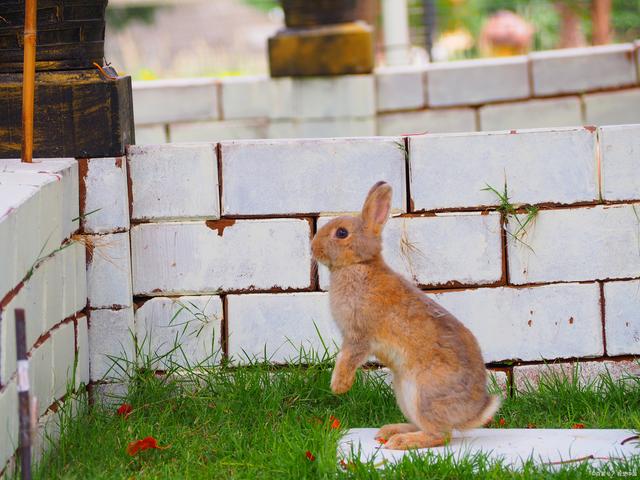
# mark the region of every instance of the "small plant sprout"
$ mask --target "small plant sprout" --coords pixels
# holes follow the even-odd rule
[[[504,187],[502,192],[488,184],[481,190],[493,193],[498,198],[499,202],[497,210],[503,214],[505,219],[505,232],[516,241],[533,251],[533,248],[524,241],[528,233],[528,229],[532,226],[539,211],[538,206],[528,205],[515,205],[511,203],[508,193],[507,181],[505,177]],[[514,219],[517,224],[515,231],[509,231],[508,226],[510,219]],[[525,213],[518,213],[518,209]]]
[[[417,270],[415,265],[416,257],[420,257],[425,258],[424,253],[418,248],[417,244],[411,241],[408,234],[406,219],[402,224],[402,231],[400,239],[400,254],[402,259],[414,282],[418,282],[417,275]]]

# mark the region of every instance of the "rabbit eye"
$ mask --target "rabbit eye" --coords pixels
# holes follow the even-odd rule
[[[343,239],[347,238],[349,234],[348,230],[342,227],[341,227],[337,229],[335,233],[336,238]]]

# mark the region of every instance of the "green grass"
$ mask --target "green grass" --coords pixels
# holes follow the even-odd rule
[[[307,366],[275,367],[257,363],[246,368],[189,369],[185,375],[159,376],[145,369],[132,373],[130,393],[115,406],[104,403],[88,409],[85,399],[80,399],[80,413],[74,421],[63,415],[61,438],[43,459],[34,478],[97,479],[103,478],[122,479],[205,479],[240,478],[244,479],[363,478],[382,478],[374,465],[355,462],[345,470],[336,464],[336,443],[346,429],[402,421],[391,390],[380,378],[359,372],[354,388],[344,396],[334,396],[329,389],[332,360],[316,358],[317,363]],[[520,428],[529,426],[570,428],[574,423],[582,423],[588,428],[600,427],[640,429],[640,379],[617,383],[608,377],[586,387],[550,375],[535,388],[506,400],[495,423],[497,429],[501,417],[506,423],[503,428]],[[567,465],[559,471],[526,465],[523,471],[515,473],[481,455],[460,461],[427,457],[406,460],[387,469],[385,475],[391,478],[631,478],[640,476],[640,459],[611,465],[596,473],[587,465]],[[132,458],[125,452],[128,442],[153,435],[165,450],[147,450]],[[116,407],[123,400],[135,408],[127,419],[115,414]],[[331,415],[341,420],[340,429],[331,428]],[[308,449],[316,458],[310,462],[304,454]]]

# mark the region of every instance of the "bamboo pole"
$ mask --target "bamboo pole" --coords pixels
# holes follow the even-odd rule
[[[17,382],[19,402],[19,433],[20,471],[22,480],[31,480],[31,422],[29,392],[30,380],[29,382],[28,368],[29,364],[27,355],[26,338],[25,311],[22,309],[15,309],[15,322],[17,361]]]
[[[23,76],[22,117],[23,136],[22,143],[22,161],[31,163],[33,155],[33,129],[35,84],[36,33],[37,0],[25,0],[24,53]]]

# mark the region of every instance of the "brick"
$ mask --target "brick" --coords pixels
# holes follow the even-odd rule
[[[532,226],[526,229],[526,236],[519,241],[508,235],[508,263],[510,282],[517,284],[558,281],[581,281],[636,277],[640,275],[640,222],[636,214],[640,215],[640,204],[631,205],[599,206],[583,208],[539,211]],[[510,226],[512,233],[517,227],[517,223],[512,221]]]
[[[227,307],[229,336],[228,341],[230,359],[241,364],[253,360],[281,363],[295,361],[306,363],[314,361],[310,358],[300,358],[301,348],[307,353],[315,352],[321,359],[324,353],[323,342],[331,353],[336,351],[334,343],[340,344],[341,338],[340,333],[331,316],[328,294],[318,292],[304,293],[233,295],[227,297]],[[316,328],[323,340],[319,338]]]
[[[490,105],[483,106],[479,110],[481,130],[485,131],[515,129],[561,127],[582,125],[580,97],[564,97],[552,99],[539,99],[520,102]]]
[[[633,281],[609,282],[604,283],[605,319],[605,332],[608,355],[640,354],[640,280]]]
[[[602,196],[604,200],[629,200],[640,199],[640,125],[617,126],[603,127],[599,129],[602,176]]]
[[[429,65],[426,75],[428,105],[434,107],[479,104],[500,100],[505,100],[525,98],[530,95],[527,66],[527,58],[523,56],[515,57],[435,63]]]
[[[92,385],[92,392],[94,400],[103,407],[108,408],[117,409],[126,399],[128,392],[128,384],[125,382],[111,382]]]
[[[428,295],[453,314],[471,330],[478,340],[486,363],[509,360],[547,360],[559,358],[585,357],[598,356],[604,354],[603,347],[599,285],[593,284],[560,284],[526,288],[483,288],[471,290],[451,291]]]
[[[269,92],[270,85],[270,79],[265,76],[255,76],[251,77],[246,76],[242,77],[231,77],[221,80],[222,102],[223,117],[226,119],[240,119],[262,117],[268,117],[270,108],[270,96],[265,93]]]
[[[306,220],[292,219],[271,219],[267,220],[223,220],[217,222],[191,222],[137,225],[131,232],[134,295],[146,295],[216,293],[220,290],[268,290],[273,288],[292,289],[309,289],[311,280],[310,225]]]
[[[416,109],[421,108],[425,105],[424,76],[424,69],[413,67],[389,67],[377,69],[375,73],[376,86],[377,112],[399,110]]]
[[[534,95],[550,95],[566,93],[576,93],[635,84],[637,80],[631,44],[620,44],[593,47],[555,50],[540,52],[535,52],[530,54],[533,89]]]
[[[435,133],[468,132],[477,130],[475,111],[471,108],[449,108],[445,109],[426,110],[386,114],[382,114],[378,115],[377,120],[378,135],[401,135],[421,133]]]
[[[160,370],[169,370],[176,365],[193,367],[203,365],[213,365],[220,361],[222,349],[221,340],[222,330],[221,325],[223,315],[222,302],[218,296],[185,296],[176,298],[159,297],[148,300],[135,312],[136,333],[139,344],[151,367]],[[178,344],[180,349],[174,350]]]
[[[88,258],[87,265],[87,287],[88,305],[92,308],[114,308],[132,305],[132,290],[130,244],[129,232],[85,237],[91,253]]]
[[[270,112],[270,119],[301,119],[355,117],[372,117],[376,114],[375,95],[375,84],[373,75],[343,75],[343,76],[280,80],[272,85],[271,98],[274,107]]]
[[[550,202],[562,204],[596,200],[598,196],[595,169],[595,131],[582,128],[566,128],[564,129],[518,131],[514,133],[506,132],[416,136],[409,138],[410,176],[410,187],[415,211],[424,210],[495,206],[499,205],[499,198],[492,192],[483,190],[489,185],[502,192],[507,181],[509,199],[513,204]]]
[[[132,220],[163,220],[179,218],[219,218],[218,168],[215,145],[211,144],[194,145],[131,146],[128,152],[132,195]]]
[[[169,126],[169,133],[171,142],[208,142],[226,140],[265,138],[268,127],[268,121],[265,119],[245,119],[241,120],[208,121],[171,123]]]
[[[38,415],[42,415],[53,404],[54,400],[53,369],[53,344],[51,340],[47,340],[29,353],[29,371],[31,386],[31,394],[37,399],[38,405]]]
[[[65,261],[71,261],[75,270],[75,259],[71,259],[65,252],[66,248],[63,248],[52,256],[43,261],[39,268],[43,269],[41,278],[43,289],[42,296],[37,300],[42,304],[43,314],[43,322],[42,333],[46,332],[52,327],[74,313],[75,311],[68,314],[65,310],[65,289],[70,287],[64,283]]]
[[[506,372],[497,370],[488,370],[487,373],[488,375],[487,382],[490,393],[499,394],[505,399],[509,397],[510,384]]]
[[[356,211],[360,210],[367,192],[376,181],[385,180],[394,187],[392,206],[393,211],[405,211],[405,154],[402,139],[386,138],[351,138],[338,140],[282,140],[231,142],[223,142],[221,146],[224,181],[222,208],[223,215],[248,215]]]
[[[370,137],[374,136],[376,127],[374,117],[367,118],[348,118],[326,119],[314,119],[298,121],[292,123],[293,138],[326,138],[349,137]]]
[[[75,312],[84,309],[87,303],[87,290],[86,267],[86,252],[84,244],[75,241],[71,246],[67,247],[70,253],[75,260],[75,283],[73,291],[73,306],[66,309],[68,313],[72,311]],[[65,275],[71,275],[71,262],[68,262],[69,269]],[[72,300],[70,296],[68,300]]]
[[[81,200],[81,211],[82,217],[81,222],[82,230],[87,233],[107,233],[129,229],[129,207],[127,177],[127,161],[122,157],[110,158],[81,159],[80,164],[82,172],[82,181],[83,196]]]
[[[538,365],[530,365],[514,366],[513,373],[514,388],[521,392],[527,392],[530,387],[535,387],[543,380],[566,377],[572,381],[576,381],[582,386],[593,384],[599,381],[602,375],[608,375],[615,380],[622,380],[640,376],[640,367],[636,361],[622,360],[624,361],[592,361],[565,363],[558,363]]]
[[[6,385],[16,369],[16,363],[15,326],[13,314],[8,314],[13,310],[5,309],[0,311],[0,385]]]
[[[219,118],[218,111],[218,103],[217,80],[204,78],[200,79],[161,80],[155,81],[133,82],[133,104],[136,123],[144,124],[169,123],[179,121],[212,120]]]
[[[118,310],[94,310],[90,312],[89,322],[89,349],[90,375],[91,381],[97,381],[123,377],[122,368],[130,368],[135,359],[135,354],[132,336],[135,332],[133,311],[130,307]],[[119,361],[119,365],[115,363]]]
[[[78,358],[76,378],[76,383],[75,387],[77,391],[80,391],[82,387],[88,385],[90,381],[90,370],[88,323],[87,315],[79,315],[76,320],[76,332],[77,354]]]
[[[502,252],[500,214],[494,213],[482,215],[481,214],[448,214],[429,217],[391,218],[386,226],[383,235],[383,254],[390,267],[418,284],[431,287],[458,284],[471,285],[492,284],[500,281],[502,277]],[[329,281],[329,273],[327,268],[319,265],[319,278],[321,288],[328,289]],[[319,229],[331,219],[322,217],[318,221]]]
[[[67,387],[74,378],[75,346],[75,327],[73,322],[69,322],[62,325],[51,332],[51,338],[47,341],[52,343],[53,361],[52,365],[53,379],[53,399],[57,400],[63,397],[68,391]],[[75,384],[70,386],[74,388]]]
[[[11,382],[0,391],[0,438],[2,438],[2,442],[0,442],[0,470],[2,470],[18,448],[19,442],[18,431],[19,433],[18,412],[18,396],[15,383]]]
[[[594,125],[614,125],[640,123],[640,89],[636,88],[622,91],[588,94],[583,97],[585,108],[585,122]]]
[[[135,131],[136,145],[146,145],[163,144],[168,142],[167,129],[166,124],[154,124],[152,125],[135,125]]]

